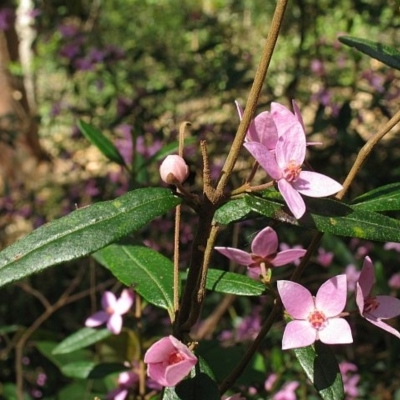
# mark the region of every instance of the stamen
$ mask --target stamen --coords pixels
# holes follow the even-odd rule
[[[293,182],[297,180],[302,169],[301,170],[301,165],[300,165],[295,161],[294,160],[290,160],[289,162],[283,170],[283,178],[289,182]]]
[[[326,325],[327,323],[327,319],[324,314],[323,312],[316,310],[312,312],[308,315],[308,320],[314,329],[319,330],[323,329]]]

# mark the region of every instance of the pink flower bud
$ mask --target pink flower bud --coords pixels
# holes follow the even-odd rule
[[[165,183],[169,184],[173,184],[175,179],[178,183],[183,183],[187,178],[189,174],[189,169],[186,163],[182,157],[178,155],[168,155],[161,164],[160,169],[160,174],[161,178]]]
[[[153,380],[163,386],[169,387],[177,385],[191,370],[197,364],[197,359],[191,351],[182,343],[171,335],[161,339],[150,347],[147,351],[144,358],[144,362],[148,364],[147,374]]]

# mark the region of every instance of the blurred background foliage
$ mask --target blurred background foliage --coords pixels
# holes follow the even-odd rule
[[[197,147],[200,138],[208,141],[213,177],[217,178],[238,124],[235,99],[244,107],[268,29],[276,2],[260,0],[162,0],[86,1],[36,0],[35,6],[34,77],[40,143],[49,158],[12,177],[3,173],[0,188],[0,243],[2,248],[39,225],[85,205],[115,197],[135,187],[160,185],[157,160],[151,158],[176,139],[180,122],[191,121],[190,136],[194,138],[185,155],[192,169],[190,184],[195,191],[201,190],[201,158]],[[295,0],[290,2],[259,105],[259,111],[268,110],[271,100],[288,105],[295,98],[302,111],[310,141],[323,141],[322,145],[312,147],[308,160],[313,168],[343,182],[360,148],[397,110],[400,97],[399,72],[339,43],[337,37],[342,34],[371,39],[396,47],[400,40],[399,4],[393,0]],[[41,314],[42,305],[33,290],[38,290],[50,301],[56,301],[61,290],[69,287],[77,274],[81,274],[75,290],[85,291],[95,281],[113,283],[109,274],[86,259],[50,270],[23,283],[2,289],[2,298],[13,299],[12,309],[7,301],[0,304],[0,326],[12,327],[2,332],[0,382],[13,382],[15,378],[13,350],[26,330]],[[24,376],[31,398],[56,399],[59,389],[83,385],[46,366],[45,351],[38,351],[35,341],[56,341],[82,326],[84,319],[97,303],[94,291],[45,319],[23,352],[26,362]],[[357,363],[362,377],[359,398],[394,398],[400,384],[398,343],[380,332],[359,330],[358,346],[340,350],[343,358]],[[342,273],[350,263],[360,267],[366,248],[377,261],[383,293],[388,291],[387,279],[398,270],[399,254],[395,251],[383,251],[382,244],[348,241],[326,236],[321,246],[335,255],[328,273]],[[349,199],[376,187],[397,181],[400,176],[398,126],[379,144],[350,191]],[[268,356],[262,363],[256,359],[254,369],[263,374],[276,372],[284,382],[294,377],[304,382],[290,354],[278,352],[282,329],[276,328],[261,354]],[[130,168],[129,172],[108,161],[82,135],[75,125],[80,118],[101,130],[120,150]],[[172,249],[171,228],[173,219],[165,219],[144,230],[140,240],[170,255]],[[221,234],[220,243],[232,244],[232,236],[240,244],[247,247],[255,230],[266,225],[265,219],[225,229]],[[269,307],[264,301],[240,299],[230,313],[231,319],[222,322],[215,335],[238,327],[255,305]],[[311,235],[270,221],[283,240],[290,244],[307,244]],[[237,187],[248,174],[252,162],[243,150],[232,180],[232,188]],[[315,288],[329,276],[317,258],[304,279]],[[189,252],[193,214],[188,213],[182,235],[183,251]],[[11,399],[12,383],[0,387],[0,398]],[[221,298],[213,294],[205,305],[205,316]],[[242,385],[260,388],[263,384],[246,375]],[[18,154],[18,144],[0,136],[0,140]],[[86,388],[88,395],[106,392],[105,386]],[[46,385],[39,385],[37,379],[43,369],[48,377]],[[10,72],[22,75],[19,63],[10,63]],[[302,398],[312,398],[306,386],[302,384]],[[217,265],[228,269],[227,261],[216,257]],[[281,268],[279,277],[288,276],[289,269]],[[252,338],[250,334],[235,341],[243,343]],[[210,355],[211,364],[218,361],[219,355]],[[274,372],[269,368],[268,357],[272,357]],[[16,7],[19,3],[9,2],[8,7]],[[264,176],[261,172],[257,177],[261,182]],[[157,329],[149,324],[149,332]]]

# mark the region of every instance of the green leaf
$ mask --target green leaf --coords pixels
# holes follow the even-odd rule
[[[357,210],[378,212],[387,211],[393,211],[400,210],[400,183],[395,183],[387,185],[372,190],[354,199],[352,203],[352,207]]]
[[[199,362],[192,370],[189,378],[186,379],[181,382],[175,387],[166,387],[162,400],[220,400],[220,396],[217,385],[215,381],[215,378],[210,368],[203,358],[199,357]]]
[[[85,349],[81,349],[65,354],[53,354],[53,350],[57,347],[58,343],[50,341],[39,341],[35,343],[36,348],[49,360],[61,370],[62,366],[73,362],[82,361],[89,361],[93,356],[89,350]]]
[[[127,370],[127,369],[123,364],[115,363],[109,363],[97,364],[92,361],[78,361],[66,364],[61,367],[61,371],[65,376],[70,378],[87,379],[102,379],[109,375]]]
[[[84,348],[100,341],[112,335],[112,333],[107,329],[83,328],[69,336],[56,346],[53,350],[52,354],[65,354]]]
[[[221,293],[238,295],[243,296],[259,296],[265,293],[267,287],[260,282],[250,278],[247,276],[236,273],[213,269],[209,269],[207,276],[206,289]]]
[[[133,286],[134,290],[150,303],[167,310],[172,318],[174,312],[173,303],[173,263],[168,259],[152,249],[145,247],[114,244],[101,250],[94,254],[95,259],[101,264],[112,272],[118,280],[128,286]]]
[[[337,361],[330,347],[318,341],[314,345],[302,348],[294,349],[295,354],[303,369],[323,399],[328,400],[337,400],[344,399],[344,392],[342,379]]]
[[[79,120],[77,124],[78,127],[84,136],[94,145],[100,150],[102,154],[112,161],[120,165],[124,166],[126,164],[122,156],[112,142],[99,130],[93,126],[81,120]]]
[[[64,217],[42,226],[27,236],[0,252],[0,286],[25,277],[51,266],[87,255],[102,248],[134,231],[138,230],[154,218],[163,214],[173,207],[181,203],[180,199],[167,189],[161,188],[145,188],[132,191],[114,200],[98,203],[75,211]]]
[[[233,222],[236,222],[248,218],[252,211],[244,198],[240,198],[238,199],[232,200],[226,203],[219,208],[217,210],[215,214],[214,219],[217,223],[227,225]]]
[[[307,210],[303,217],[297,220],[286,212],[286,207],[283,205],[265,198],[247,195],[245,198],[249,206],[255,211],[263,215],[286,223],[340,236],[356,237],[364,239],[379,241],[392,241],[396,242],[400,241],[400,221],[374,212],[364,211],[358,210],[344,203],[325,198],[316,199],[303,197],[306,204]]]
[[[390,46],[377,42],[372,41],[368,39],[362,39],[354,37],[348,36],[339,36],[339,41],[364,53],[372,57],[393,68],[400,70],[400,52],[396,49]]]

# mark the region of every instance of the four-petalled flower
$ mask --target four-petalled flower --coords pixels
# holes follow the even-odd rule
[[[400,315],[400,300],[394,297],[382,295],[374,296],[371,293],[375,280],[375,276],[374,267],[370,258],[367,256],[364,261],[363,267],[360,274],[356,287],[356,302],[361,315],[363,317],[369,322],[386,331],[400,338],[400,332],[382,321],[384,319],[389,319]]]
[[[302,170],[302,166],[305,159],[306,149],[306,139],[303,126],[299,117],[292,114],[293,118],[290,119],[290,123],[286,122],[285,118],[278,118],[274,117],[274,122],[279,133],[279,137],[276,144],[275,152],[271,152],[264,143],[253,141],[249,141],[243,144],[264,170],[270,175],[273,180],[277,181],[278,188],[292,213],[298,219],[302,217],[306,209],[304,201],[300,194],[312,197],[324,197],[336,193],[342,189],[342,185],[327,176],[311,171],[306,171]]]
[[[257,234],[251,244],[251,253],[249,253],[239,249],[228,247],[215,247],[216,250],[238,264],[246,266],[250,269],[253,274],[260,274],[262,270],[261,267],[265,270],[274,267],[282,266],[294,261],[303,256],[307,251],[303,249],[290,249],[278,252],[278,238],[276,233],[271,227],[266,227]]]
[[[101,302],[103,310],[97,312],[86,319],[85,326],[90,327],[95,327],[106,323],[109,330],[115,334],[120,334],[122,327],[122,315],[129,311],[134,301],[134,295],[131,289],[124,289],[118,299],[116,297],[111,291],[105,291],[102,296]]]
[[[281,280],[277,282],[277,288],[283,304],[287,312],[293,320],[288,323],[285,329],[282,342],[282,349],[288,349],[308,346],[312,344],[317,340],[327,344],[341,344],[353,342],[350,326],[345,319],[341,318],[341,314],[345,306],[346,302],[347,288],[346,275],[338,275],[325,282],[319,289],[315,297],[305,288],[301,285],[291,281]]]

